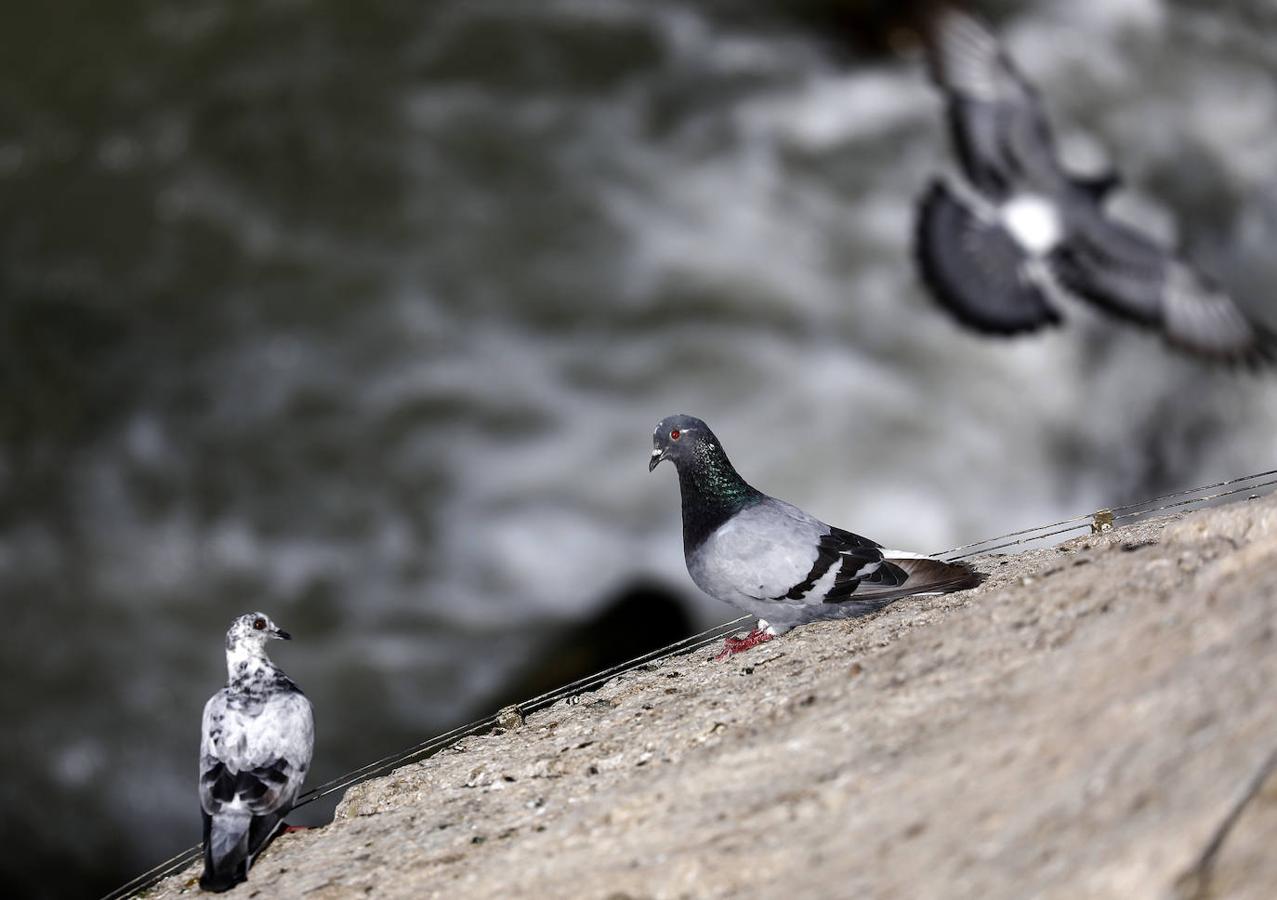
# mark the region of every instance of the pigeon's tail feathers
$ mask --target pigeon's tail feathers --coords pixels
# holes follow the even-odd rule
[[[283,829],[285,825],[284,817],[289,809],[285,808],[269,814],[254,816],[249,830],[247,863],[250,867],[254,860]]]
[[[875,573],[862,579],[852,579],[834,587],[827,592],[823,602],[855,610],[857,615],[878,610],[895,601],[906,597],[946,593],[973,588],[982,583],[986,576],[964,563],[952,563],[904,552],[883,549],[883,563]]]
[[[982,332],[1008,335],[1030,331],[1060,322],[1060,317],[1037,285],[1026,276],[1026,255],[998,223],[985,221],[942,180],[935,180],[921,200],[915,240],[917,258],[923,279],[940,305],[963,324]]]
[[[978,585],[987,577],[964,562],[946,562],[941,560],[884,550],[885,560],[904,570],[907,576],[904,586],[910,594],[945,593],[973,588]]]
[[[202,889],[213,892],[225,892],[246,879],[250,859],[249,842],[253,816],[245,811],[212,814],[204,813],[204,869],[199,882]]]

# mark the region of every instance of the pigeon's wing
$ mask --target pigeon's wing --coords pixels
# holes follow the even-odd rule
[[[937,301],[962,323],[979,331],[1002,334],[1022,333],[1061,321],[1040,287],[1028,275],[1028,258],[1000,224],[983,217],[944,182],[936,179],[921,200],[914,244],[921,274]]]
[[[782,595],[770,599],[804,602],[818,602],[843,590],[845,586],[862,578],[876,580],[885,578],[890,581],[893,577],[884,565],[883,551],[876,542],[842,529],[829,528],[828,532],[819,537],[816,544],[816,556],[806,576]]]
[[[803,602],[808,595],[831,585],[836,574],[833,570],[842,557],[836,551],[821,542],[829,530],[828,526],[790,504],[767,497],[761,502],[738,512],[712,533],[687,559],[689,572],[696,583],[707,593],[727,602],[744,601]],[[881,559],[881,554],[874,543],[866,540],[861,550],[864,560]]]
[[[199,770],[199,787],[201,806],[206,815],[220,810],[221,802],[214,799],[212,791],[214,779],[211,774],[215,768],[220,769],[224,766],[221,757],[225,734],[224,724],[229,713],[228,694],[225,688],[212,696],[205,705],[202,718]]]
[[[309,768],[313,746],[313,715],[310,703],[300,691],[290,690],[271,695],[262,705],[250,713],[233,707],[224,691],[212,697],[205,707],[200,770],[200,795],[202,809],[210,814],[241,809],[259,816],[286,810],[292,805]]]
[[[730,602],[734,599],[788,603],[820,603],[828,591],[848,578],[871,573],[882,563],[883,555],[879,545],[869,539],[830,527],[790,504],[771,498],[736,514],[710,536],[689,560],[689,572],[705,592]]]
[[[1171,253],[1132,228],[1097,213],[1086,217],[1050,258],[1050,269],[1063,287],[1117,315],[1144,326],[1160,328],[1169,343],[1184,351],[1208,358],[1248,363],[1272,360],[1277,353],[1277,341],[1269,330],[1248,318],[1232,299]]]
[[[279,757],[289,762],[289,779],[282,794],[290,807],[296,797],[309,770],[313,755],[314,729],[312,705],[300,690],[295,689],[275,696],[268,710],[273,709],[276,734],[273,744]]]
[[[1272,363],[1277,357],[1277,334],[1244,315],[1230,296],[1206,280],[1181,260],[1172,260],[1164,292],[1164,312],[1163,325],[1167,341],[1179,349],[1202,356],[1253,365]]]
[[[1002,49],[993,33],[980,20],[955,10],[947,10],[932,19],[925,33],[929,67],[933,81],[945,95],[949,125],[956,151],[967,178],[988,196],[1004,197],[1016,186],[1031,185],[1052,192],[1069,181],[1057,160],[1051,130],[1037,93]]]
[[[897,551],[883,550],[884,558],[880,564],[867,570],[862,574],[843,578],[825,595],[823,602],[827,604],[851,604],[871,610],[906,596],[921,594],[942,593],[976,587],[985,577],[964,563],[952,563],[912,554],[902,554]]]

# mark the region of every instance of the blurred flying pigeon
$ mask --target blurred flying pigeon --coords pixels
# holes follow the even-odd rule
[[[1084,179],[1065,172],[1057,157],[1051,131],[1037,95],[983,24],[962,12],[945,11],[926,30],[931,77],[945,95],[949,127],[962,175],[933,181],[921,200],[915,247],[922,275],[938,301],[963,323],[986,333],[1017,334],[1060,322],[1059,299],[1078,296],[1126,320],[1162,331],[1167,342],[1184,351],[1218,360],[1253,363],[1274,358],[1277,342],[1269,330],[1247,318],[1229,297],[1168,250],[1131,227],[1107,216],[1103,199],[1119,180],[1115,175]]]
[[[984,577],[966,565],[944,562],[915,554],[885,549],[868,539],[824,523],[788,503],[763,494],[745,482],[730,463],[719,441],[702,420],[684,414],[664,418],[655,429],[649,471],[668,458],[678,470],[682,501],[685,559],[691,579],[707,594],[759,618],[757,625],[745,638],[728,637],[719,659],[762,643],[799,625],[820,619],[852,617],[870,613],[904,596],[950,592],[976,586]]]
[[[239,616],[226,634],[228,685],[210,698],[203,711],[199,787],[203,821],[205,867],[199,886],[214,892],[226,891],[245,880],[253,859],[280,828],[299,791],[311,762],[314,730],[311,704],[298,687],[266,657],[266,641],[291,638],[261,612]]]

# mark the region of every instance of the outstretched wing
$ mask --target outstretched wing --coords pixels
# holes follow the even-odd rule
[[[1161,328],[1168,343],[1187,352],[1213,359],[1250,363],[1272,360],[1277,353],[1277,341],[1268,329],[1247,317],[1234,301],[1175,255],[1132,228],[1096,213],[1078,221],[1072,234],[1050,257],[1050,269],[1063,287],[1117,315],[1148,327]]]
[[[1035,90],[1016,68],[991,31],[972,16],[949,9],[932,18],[925,35],[931,77],[946,97],[949,126],[957,155],[967,177],[981,192],[993,197],[1005,197],[1015,186],[1034,185],[1041,189],[1061,189],[1068,180],[1058,164],[1050,127]]]
[[[1027,256],[998,222],[984,220],[945,183],[936,179],[921,200],[915,238],[915,250],[921,274],[937,301],[963,324],[981,331],[1002,334],[1022,333],[1060,322],[1060,317],[1037,284],[1027,276]]]

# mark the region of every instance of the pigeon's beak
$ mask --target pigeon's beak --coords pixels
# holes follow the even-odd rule
[[[652,452],[649,463],[649,472],[655,469],[658,464],[665,458],[665,454],[663,450],[655,449]]]
[[[289,632],[276,628],[272,633],[272,637],[277,638],[275,639],[291,640],[291,635]]]

